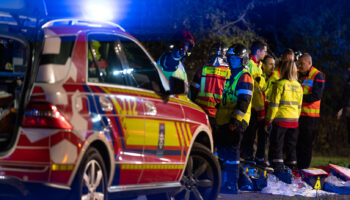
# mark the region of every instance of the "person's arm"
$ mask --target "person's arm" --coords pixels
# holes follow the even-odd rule
[[[202,73],[202,69],[204,68],[199,68],[201,69],[198,69],[190,85],[191,93],[191,100],[194,101],[197,97],[198,93],[200,89],[200,84]]]
[[[235,108],[232,113],[231,122],[232,123],[234,127],[238,127],[242,121],[248,109],[252,96],[253,84],[253,80],[249,73],[243,73],[237,83],[236,88],[235,94],[237,95],[237,104]]]
[[[304,95],[303,97],[303,101],[307,103],[311,103],[316,101],[321,100],[323,93],[325,85],[325,80],[324,75],[320,72],[318,72],[313,82],[313,85],[311,94]]]

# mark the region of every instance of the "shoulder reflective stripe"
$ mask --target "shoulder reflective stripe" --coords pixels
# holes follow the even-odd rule
[[[237,91],[237,96],[240,96],[238,95],[243,94],[252,95],[252,91],[250,90],[245,89],[241,89]]]
[[[299,105],[299,102],[295,101],[280,101],[280,105]]]
[[[235,109],[233,113],[233,114],[241,116],[243,118],[245,115],[245,113],[239,110]]]
[[[311,80],[307,79],[303,81],[302,85],[307,86],[308,86],[312,87],[313,85],[313,80]]]
[[[283,163],[283,159],[273,159],[272,162],[277,163]]]
[[[271,102],[270,101],[269,106],[274,107],[279,107],[279,105],[280,104]]]
[[[225,164],[240,164],[240,161],[225,161]]]
[[[202,76],[203,74],[203,76],[210,75],[216,75],[224,77],[227,77],[229,71],[227,70],[229,69],[224,69],[217,67],[205,67],[203,70]]]

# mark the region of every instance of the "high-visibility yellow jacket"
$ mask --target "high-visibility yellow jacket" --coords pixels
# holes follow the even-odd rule
[[[264,73],[263,75],[265,79],[266,82],[265,83],[264,91],[265,97],[265,102],[270,102],[271,96],[271,94],[273,90],[273,86],[276,81],[280,79],[280,74],[278,70],[274,70],[272,75],[269,77],[267,77]]]
[[[302,87],[298,81],[291,81],[284,79],[275,82],[268,107],[266,117],[266,124],[269,125],[273,122],[273,123],[278,125],[278,126],[290,128],[295,128],[299,126],[298,122],[301,110],[302,101],[303,95]]]
[[[227,124],[232,123],[237,126],[243,121],[248,125],[250,120],[251,106],[251,102],[253,86],[253,81],[247,69],[243,69],[243,70],[232,77],[232,74],[230,79],[226,81],[222,99],[218,109],[216,113],[216,121],[217,125],[221,126]]]
[[[254,61],[256,59],[252,57],[248,63],[248,68],[251,75],[254,81],[254,88],[252,100],[252,109],[253,109],[258,112],[258,118],[264,118],[264,99],[263,92],[265,84],[265,80],[263,76],[263,73],[261,68],[262,64],[260,61],[259,64]]]

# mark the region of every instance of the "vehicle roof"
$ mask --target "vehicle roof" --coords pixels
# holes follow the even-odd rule
[[[46,30],[50,30],[53,32],[52,35],[76,35],[80,32],[94,31],[109,32],[125,34],[130,36],[122,27],[117,24],[116,24],[109,22],[101,22],[89,20],[79,19],[55,19],[57,20],[52,20],[46,23],[42,26],[42,29]],[[51,32],[47,31],[45,33],[47,36],[51,34],[49,33]]]

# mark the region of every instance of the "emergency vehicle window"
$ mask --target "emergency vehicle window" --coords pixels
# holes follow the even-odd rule
[[[121,62],[119,58],[120,45],[116,37],[107,35],[90,35],[89,38],[88,72],[88,78],[89,82],[95,82],[115,84],[122,85],[126,85],[125,80],[124,73]]]
[[[123,38],[121,42],[125,55],[127,59],[129,68],[127,72],[128,77],[131,79],[131,86],[144,89],[152,90],[156,92],[161,92],[161,83],[160,78],[158,72],[156,68],[145,52],[134,42],[130,40]]]
[[[42,54],[39,65],[52,64],[65,65],[68,59],[71,55],[73,50],[74,44],[76,37],[74,36],[62,36],[64,37],[60,37],[55,40],[54,41],[59,43],[59,47],[56,49],[59,51],[55,52],[54,48],[47,50],[47,52]]]

